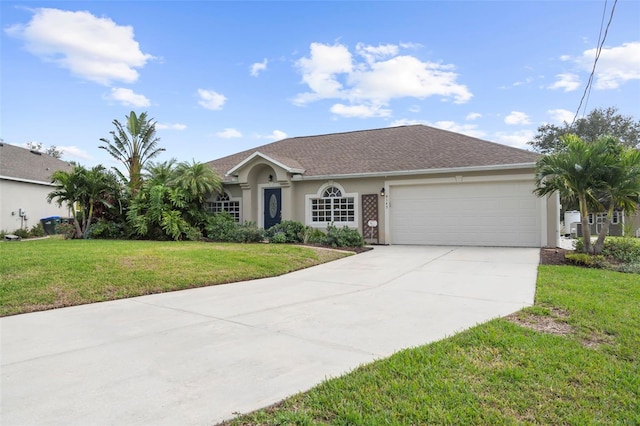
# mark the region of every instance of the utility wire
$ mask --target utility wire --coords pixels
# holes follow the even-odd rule
[[[604,34],[601,39],[599,35],[599,40],[597,45],[596,54],[592,70],[578,107],[575,114],[570,127],[573,126],[578,116],[583,103],[588,94],[590,94],[591,89],[593,80],[595,73],[597,63],[599,58],[607,36],[610,25],[612,21],[617,3],[617,0],[614,0],[609,19]],[[605,7],[603,13],[603,19],[601,25],[600,34],[602,34],[602,24],[604,20],[604,16],[605,14],[607,1],[605,0]],[[586,102],[585,104],[585,111],[586,109]]]
[[[601,44],[604,25],[607,8],[607,0],[605,0],[603,9],[602,13],[601,22],[598,39],[596,46],[598,46]],[[582,111],[582,117],[584,117],[586,110],[590,97],[591,90],[593,86],[592,85],[588,85],[588,89],[585,102]],[[575,121],[575,116],[574,119]]]

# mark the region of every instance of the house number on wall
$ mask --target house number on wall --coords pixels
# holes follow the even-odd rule
[[[278,207],[278,203],[275,194],[271,194],[269,202],[269,208],[270,216],[271,218],[275,218],[277,213]]]

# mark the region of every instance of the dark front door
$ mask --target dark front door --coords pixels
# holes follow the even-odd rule
[[[281,188],[268,188],[264,190],[264,228],[265,230],[281,222]]]

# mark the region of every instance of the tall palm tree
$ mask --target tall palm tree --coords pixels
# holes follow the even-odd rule
[[[612,152],[609,142],[601,140],[590,143],[585,142],[575,135],[567,135],[561,138],[566,147],[542,158],[536,163],[535,181],[536,185],[535,194],[539,196],[550,195],[555,192],[559,192],[561,198],[577,198],[581,215],[582,230],[585,252],[591,253],[591,235],[588,223],[589,208],[595,208],[599,210],[601,206],[598,195],[602,193],[607,187],[606,178],[607,172],[616,164],[616,157]]]
[[[145,163],[159,155],[165,149],[158,147],[159,138],[156,135],[155,122],[151,119],[147,119],[147,112],[141,113],[138,117],[133,110],[126,118],[126,127],[121,124],[117,119],[112,121],[117,130],[111,132],[112,142],[104,138],[99,139],[107,145],[100,145],[99,148],[106,150],[111,156],[123,164],[128,174],[128,178],[116,170],[123,180],[128,181],[128,185],[133,195],[140,189],[142,182],[142,171]]]

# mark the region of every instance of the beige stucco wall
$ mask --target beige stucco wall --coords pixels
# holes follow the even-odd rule
[[[54,200],[50,205],[46,200],[46,196],[54,189],[51,185],[21,182],[1,179],[0,182],[0,230],[11,232],[19,228],[30,229],[40,221],[40,219],[52,216],[68,217],[69,213],[66,207],[58,207]],[[26,220],[21,221],[19,214],[21,208],[26,214]]]
[[[444,181],[449,180],[461,181],[477,179],[498,179],[502,177],[533,179],[534,169],[478,171],[471,172],[429,173],[418,175],[386,176],[357,178],[315,179],[297,179],[286,171],[262,158],[256,157],[239,170],[237,183],[226,184],[225,187],[232,196],[242,196],[243,220],[251,220],[262,226],[262,193],[264,188],[275,187],[282,187],[282,219],[299,221],[306,224],[310,224],[306,209],[308,197],[318,195],[328,185],[336,185],[344,190],[344,194],[354,194],[357,198],[357,228],[363,232],[361,204],[363,194],[380,194],[381,188],[392,189],[394,184],[411,180],[421,181],[428,180]],[[541,204],[544,208],[542,223],[546,228],[546,246],[555,246],[559,241],[559,206],[558,196],[546,197]],[[378,221],[379,243],[387,243],[387,233],[385,227],[385,207],[386,197],[378,195]],[[273,179],[269,182],[269,174]]]

